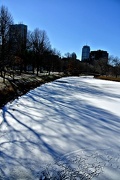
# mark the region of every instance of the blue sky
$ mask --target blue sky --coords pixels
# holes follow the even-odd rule
[[[46,31],[51,43],[52,47],[60,51],[62,55],[68,52],[72,53],[74,51],[77,55],[78,59],[81,59],[81,54],[82,46],[86,44],[90,46],[91,50],[99,50],[97,49],[106,50],[111,55],[120,57],[120,0],[17,0],[19,1],[13,0],[0,0],[0,6],[4,4],[12,15],[15,23],[21,22],[28,25],[28,29],[32,31],[36,28]]]

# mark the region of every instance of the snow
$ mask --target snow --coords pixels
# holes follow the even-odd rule
[[[95,79],[91,76],[86,77],[65,77],[50,83],[47,83],[35,89],[20,97],[11,103],[8,103],[0,112],[0,123],[1,121],[0,130],[0,178],[4,177],[5,180],[10,179],[10,180],[17,179],[28,179],[34,180],[39,179],[41,169],[49,163],[54,163],[55,161],[64,157],[80,156],[85,157],[89,157],[86,161],[87,164],[97,159],[96,163],[100,162],[102,164],[103,172],[96,179],[120,180],[120,92],[120,82],[115,82]],[[95,154],[97,158],[93,157]]]

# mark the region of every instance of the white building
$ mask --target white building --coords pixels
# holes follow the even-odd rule
[[[86,45],[84,47],[83,45],[82,52],[82,60],[81,58],[82,61],[88,59],[89,59],[90,55],[90,47]]]

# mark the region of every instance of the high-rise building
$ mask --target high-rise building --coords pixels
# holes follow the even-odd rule
[[[82,61],[87,60],[89,59],[90,55],[90,47],[86,45],[84,47],[83,45],[82,52]]]
[[[107,51],[99,50],[95,51],[91,51],[90,54],[90,60],[98,60],[103,59],[104,60],[108,60],[108,55],[109,55]]]
[[[21,52],[22,52],[22,50],[26,49],[27,33],[27,26],[23,24],[13,24],[15,25],[10,25],[9,30],[9,40],[10,48],[12,52],[12,53]]]

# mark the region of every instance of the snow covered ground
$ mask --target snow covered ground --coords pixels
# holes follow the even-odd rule
[[[29,179],[34,180],[39,179],[41,169],[48,163],[54,163],[54,161],[61,159],[67,160],[68,158],[78,156],[84,159],[84,165],[89,168],[91,162],[94,168],[99,164],[100,168],[103,167],[103,172],[97,177],[92,179],[97,179],[120,180],[120,83],[95,79],[91,77],[65,77],[67,78],[62,78],[50,83],[45,84],[29,92],[25,95],[6,105],[0,112],[0,179],[7,180]]]

